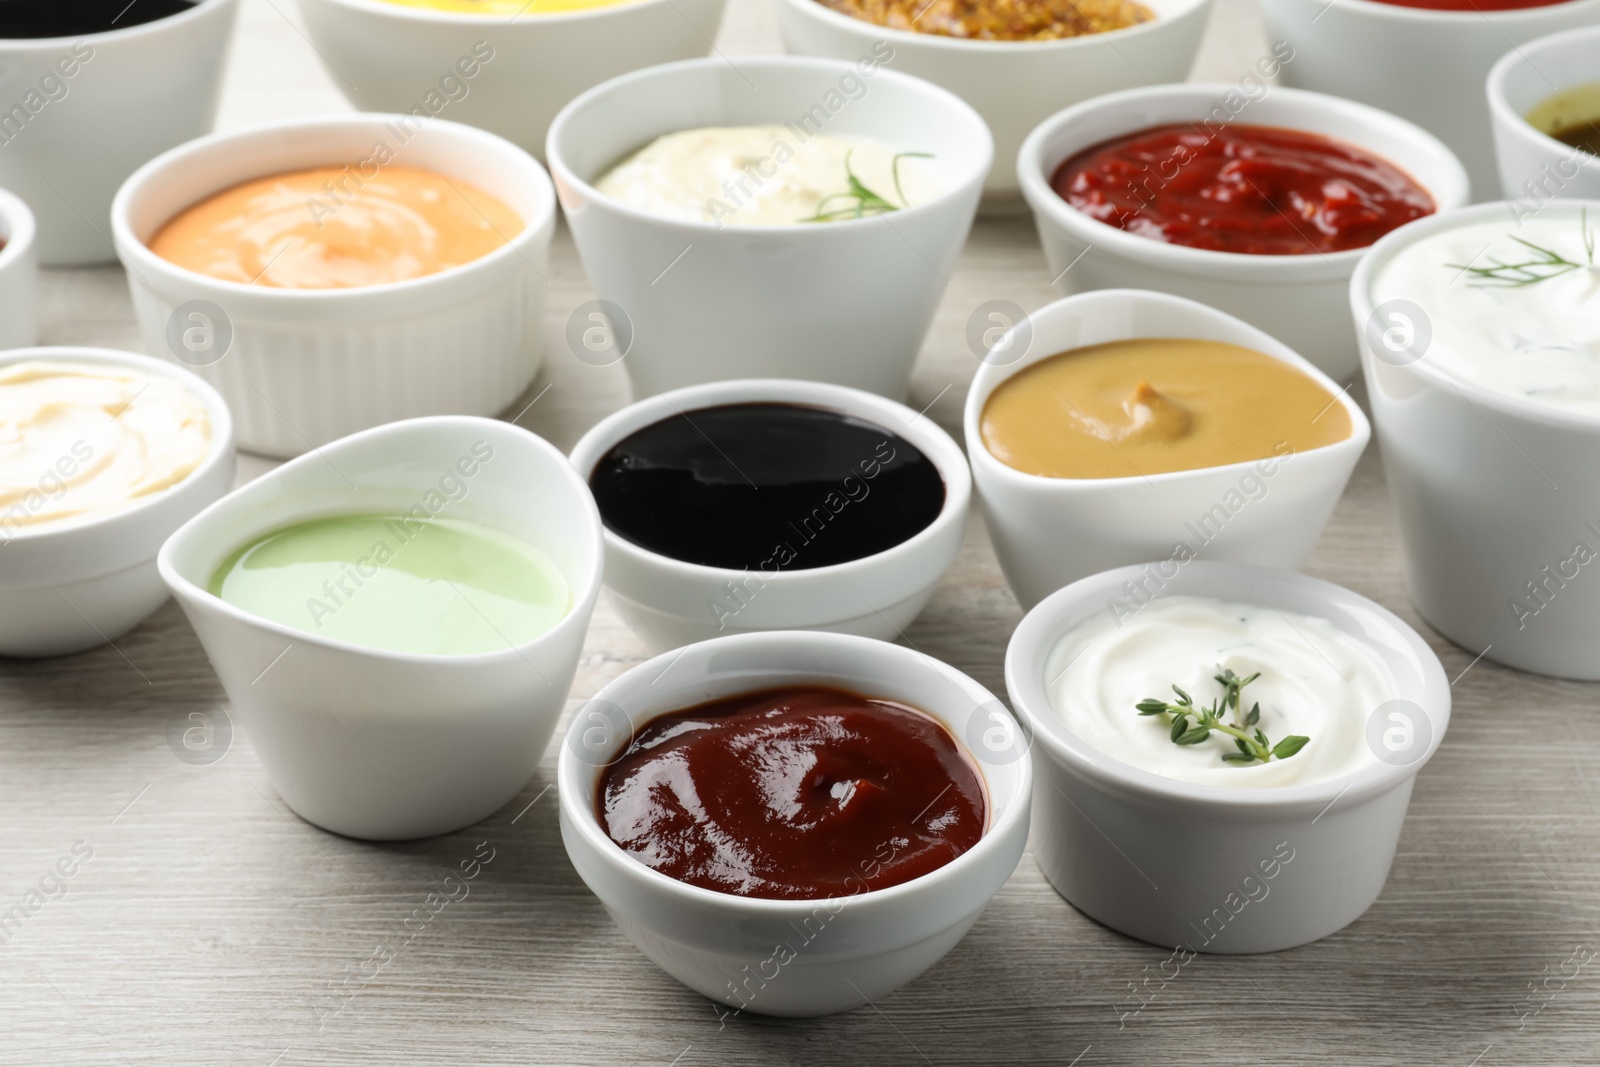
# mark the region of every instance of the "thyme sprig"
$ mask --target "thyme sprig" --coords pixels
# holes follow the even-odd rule
[[[799,221],[806,222],[824,222],[886,214],[910,206],[902,189],[899,168],[901,160],[905,158],[933,158],[931,153],[911,152],[899,153],[893,157],[891,167],[895,191],[900,200],[898,205],[867,187],[853,171],[851,160],[854,148],[846,152],[844,160],[848,191],[829,195],[820,200],[814,215]],[[838,201],[845,201],[845,206],[832,208],[828,205]]]
[[[1242,679],[1229,667],[1213,677],[1224,689],[1222,697],[1213,701],[1210,707],[1197,707],[1191,696],[1175,684],[1171,687],[1179,698],[1175,705],[1155,696],[1141,701],[1135,706],[1142,716],[1163,716],[1163,722],[1170,722],[1170,739],[1177,745],[1195,745],[1207,740],[1214,730],[1233,738],[1238,751],[1223,754],[1222,759],[1229,763],[1249,764],[1287,758],[1298,752],[1311,738],[1301,735],[1290,735],[1273,744],[1259,726],[1260,708],[1257,701],[1245,715],[1240,713],[1242,689],[1262,675],[1259,671]],[[1233,724],[1224,721],[1224,715],[1232,712]]]
[[[1468,286],[1506,288],[1523,287],[1564,275],[1572,271],[1586,269],[1593,272],[1600,272],[1595,263],[1595,234],[1588,226],[1586,208],[1580,210],[1580,234],[1587,260],[1581,263],[1571,260],[1551,249],[1541,246],[1515,235],[1507,236],[1534,252],[1534,258],[1520,262],[1510,263],[1491,257],[1489,266],[1477,267],[1471,265],[1446,264],[1446,268],[1460,270],[1474,277]]]

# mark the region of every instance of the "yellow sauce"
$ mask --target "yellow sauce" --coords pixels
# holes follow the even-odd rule
[[[524,229],[524,222],[507,204],[467,183],[419,168],[389,165],[364,179],[356,167],[324,167],[275,175],[237,185],[187,208],[165,224],[149,243],[153,252],[179,266],[211,277],[245,284],[304,289],[350,288],[396,282],[428,275],[476,260],[500,247]]]
[[[1212,467],[1266,458],[1290,449],[1300,452],[1349,438],[1352,429],[1349,413],[1333,394],[1303,372],[1265,354],[1226,343],[1186,339],[1139,339],[1099,344],[1058,354],[1024,369],[997,387],[984,405],[979,427],[985,445],[994,456],[1018,471],[1048,477],[1082,479],[1124,477]]]
[[[403,6],[449,12],[501,16],[534,16],[546,13],[575,11],[593,8],[615,6],[633,0],[387,0],[387,2]]]
[[[1592,154],[1600,155],[1600,81],[1570,87],[1548,97],[1526,115],[1526,120],[1538,130],[1573,147],[1582,149]]]

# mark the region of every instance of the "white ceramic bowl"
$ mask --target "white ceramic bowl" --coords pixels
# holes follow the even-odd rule
[[[1057,110],[1104,93],[1151,84],[1184,81],[1194,61],[1211,7],[1211,0],[1147,0],[1157,19],[1112,33],[1038,42],[972,40],[882,27],[835,11],[814,0],[778,0],[777,10],[786,48],[795,54],[853,60],[869,54],[883,41],[893,51],[887,65],[949,89],[972,105],[988,124],[995,140],[995,164],[984,187],[984,211],[1018,210],[1023,207],[1015,168],[1016,152],[1030,130]]]
[[[1488,75],[1487,94],[1501,189],[1530,213],[1551,198],[1600,198],[1600,157],[1568,145],[1531,126],[1525,116],[1546,99],[1561,91],[1579,86],[1600,84],[1600,23],[1583,29],[1565,30],[1511,49],[1494,66]],[[1600,21],[1599,12],[1590,21]]]
[[[1411,121],[1441,138],[1464,163],[1477,200],[1495,199],[1498,183],[1483,83],[1491,67],[1509,49],[1560,30],[1592,25],[1600,18],[1600,0],[1571,0],[1549,6],[1507,11],[1431,11],[1366,0],[1260,0],[1268,37],[1287,40],[1296,54],[1282,69],[1283,84],[1327,93],[1381,108]]]
[[[673,415],[735,402],[776,402],[815,406],[855,416],[890,430],[917,447],[937,468],[945,484],[944,506],[931,525],[895,547],[855,561],[810,569],[751,572],[688,563],[657,554],[606,530],[606,586],[618,613],[656,652],[727,634],[767,630],[824,630],[890,640],[900,637],[924,606],[961,548],[971,496],[971,474],[960,448],[935,422],[896,402],[859,390],[813,382],[762,379],[715,383],[676,390],[632,404],[596,424],[573,448],[571,460],[585,481],[610,448],[634,432]]]
[[[506,138],[542,159],[547,131],[558,109],[578,94],[614,76],[656,64],[706,55],[717,34],[726,0],[629,0],[588,10],[542,13],[532,10],[513,16],[450,12],[402,6],[382,0],[298,0],[302,18],[334,85],[362,110],[438,116],[483,128]]]
[[[1338,381],[1352,380],[1359,368],[1358,348],[1344,312],[1349,279],[1365,249],[1302,255],[1244,255],[1178,246],[1128,233],[1079,212],[1052,190],[1050,179],[1063,160],[1106,140],[1163,124],[1206,121],[1214,112],[1230,115],[1226,100],[1242,100],[1234,86],[1197,84],[1149,87],[1105,95],[1064,110],[1037,127],[1023,144],[1017,164],[1023,192],[1033,210],[1050,269],[1061,291],[1068,294],[1103,288],[1146,288],[1188,297],[1232,314],[1278,338]],[[1437,138],[1403,120],[1363,105],[1319,94],[1272,87],[1233,114],[1234,123],[1282,127],[1323,134],[1372,151],[1405,170],[1432,196],[1440,212],[1466,203],[1469,188],[1460,163]]]
[[[1449,217],[1418,220],[1381,240],[1354,275],[1350,299],[1354,320],[1362,326],[1363,368],[1391,496],[1398,514],[1410,595],[1420,614],[1445,636],[1473,653],[1524,671],[1587,680],[1600,679],[1600,585],[1581,578],[1564,581],[1552,570],[1574,555],[1574,545],[1599,546],[1600,494],[1594,475],[1600,467],[1600,419],[1500,393],[1443,371],[1424,353],[1415,361],[1376,356],[1364,332],[1375,315],[1371,284],[1389,260],[1409,243],[1457,225],[1503,217],[1509,233],[1516,227],[1513,206],[1503,202],[1473,206]],[[1588,211],[1591,227],[1600,219],[1600,202],[1553,200],[1543,210]],[[1531,619],[1515,610],[1518,603],[1537,610]]]
[[[1358,918],[1381,893],[1394,855],[1416,774],[1437,748],[1450,721],[1451,693],[1439,660],[1415,631],[1380,605],[1335,585],[1305,576],[1263,568],[1196,561],[1153,595],[1212,597],[1326,619],[1373,649],[1395,673],[1406,706],[1376,708],[1382,759],[1346,776],[1286,787],[1236,790],[1177,781],[1118,761],[1075,736],[1061,721],[1048,697],[1048,656],[1063,635],[1102,612],[1127,580],[1140,580],[1142,568],[1124,568],[1087,578],[1055,593],[1026,616],[1007,647],[1006,676],[1010,698],[1033,741],[1035,854],[1045,876],[1070,903],[1101,923],[1155,945],[1218,953],[1252,953],[1282,950],[1327,936]]]
[[[0,40],[0,184],[25,199],[39,219],[39,260],[53,266],[111,261],[115,254],[110,237],[109,208],[117,188],[139,165],[169,148],[210,131],[214,123],[238,0],[200,0],[192,10],[140,25],[82,37]]]
[[[0,188],[0,237],[4,238],[5,246],[0,251],[0,349],[33,346],[38,340],[37,302],[38,258],[36,243],[37,226],[33,215],[22,199]]]
[[[560,756],[559,779],[562,836],[570,860],[625,935],[653,962],[690,988],[731,1008],[778,1016],[817,1016],[876,1002],[932,966],[961,939],[1016,867],[1027,839],[1032,774],[1021,732],[1002,704],[965,674],[917,652],[883,642],[834,634],[779,632],[719,638],[640,664],[616,679],[574,712]],[[603,768],[627,742],[633,730],[659,715],[717,698],[787,684],[830,685],[912,705],[939,720],[977,759],[989,797],[989,826],[976,845],[946,866],[900,885],[827,900],[797,901],[747,898],[684,884],[635,860],[610,839],[595,817],[595,797]],[[783,945],[790,949],[782,963],[774,956]]]
[[[565,107],[550,129],[548,158],[574,239],[598,296],[621,309],[631,323],[632,342],[624,360],[636,396],[712,381],[754,377],[784,377],[833,382],[903,399],[910,373],[971,223],[993,153],[989,131],[975,111],[947,90],[886,69],[864,77],[856,65],[831,60],[772,57],[684,61],[625,75],[590,90]],[[921,204],[873,219],[754,228],[679,221],[651,216],[603,195],[591,184],[620,160],[663,134],[702,127],[796,123],[809,114],[812,132],[877,138],[905,151],[929,151],[947,192]]]
[[[1060,587],[1109,568],[1148,561],[1172,561],[1189,556],[1298,570],[1316,542],[1370,436],[1370,425],[1358,405],[1331,379],[1283,343],[1222,312],[1178,297],[1145,291],[1102,290],[1060,300],[1027,316],[1032,339],[1026,351],[1003,365],[993,352],[980,368],[969,391],[963,418],[967,453],[995,552],[1014,594],[1026,610]],[[983,408],[995,388],[1022,369],[1069,349],[1132,338],[1188,338],[1226,342],[1262,352],[1300,369],[1336,396],[1351,420],[1351,437],[1325,447],[1256,462],[1124,478],[1060,479],[1024,473],[1001,462],[983,444],[980,427]],[[1013,340],[1001,337],[1000,352]]]
[[[168,540],[158,558],[162,578],[184,608],[271,782],[287,804],[309,822],[347,836],[388,841],[450,832],[480,820],[511,800],[532,775],[562,712],[599,587],[603,560],[599,521],[592,499],[561,453],[541,438],[503,421],[441,416],[398,423],[362,432],[270,471],[202,512]],[[392,652],[325,638],[244,612],[206,591],[214,572],[230,553],[258,536],[298,521],[351,512],[408,512],[414,507],[495,527],[545,550],[563,572],[573,595],[571,611],[554,629],[531,641],[491,653],[439,656]],[[439,487],[446,476],[467,488],[457,496]]]
[[[151,160],[130,177],[112,204],[112,226],[145,342],[151,351],[189,363],[228,398],[237,419],[240,448],[273,456],[293,456],[356,431],[395,420],[438,414],[493,415],[510,405],[532,381],[541,365],[548,250],[555,223],[554,191],[542,166],[511,142],[477,129],[441,120],[410,130],[403,117],[379,114],[291,120],[198,139]],[[299,168],[348,164],[358,174],[382,142],[398,165],[422,167],[474,185],[504,201],[525,220],[524,230],[476,261],[408,281],[348,289],[294,290],[227,282],[181,268],[153,253],[146,243],[163,224],[183,209],[239,182]],[[213,331],[197,351],[180,340],[204,316]]]
[[[227,405],[217,392],[190,372],[168,362],[128,352],[88,347],[41,347],[0,352],[0,366],[36,359],[100,364],[177,381],[204,404],[210,419],[212,439],[207,459],[183,481],[122,510],[34,526],[12,527],[0,514],[0,655],[35,657],[73,653],[115,641],[164,604],[169,594],[156,569],[157,553],[170,534],[233,487],[235,461],[232,421]]]

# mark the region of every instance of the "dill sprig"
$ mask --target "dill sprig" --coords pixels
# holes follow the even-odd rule
[[[1473,276],[1472,287],[1516,288],[1530,285],[1567,274],[1575,270],[1597,270],[1594,260],[1595,236],[1587,223],[1586,208],[1580,210],[1580,233],[1587,260],[1581,263],[1568,259],[1559,253],[1514,235],[1508,236],[1534,253],[1534,258],[1520,262],[1510,263],[1491,257],[1490,266],[1478,267],[1470,265],[1446,264],[1446,268],[1459,270]]]
[[[896,193],[900,200],[898,205],[867,187],[853,171],[851,160],[854,148],[846,151],[844,162],[847,182],[847,191],[829,195],[820,201],[814,214],[800,222],[824,222],[886,214],[910,206],[902,189],[899,168],[902,158],[933,158],[932,154],[916,152],[899,153],[893,157],[891,169]],[[844,200],[844,206],[834,208],[828,205]]]
[[[1245,764],[1288,758],[1298,752],[1311,738],[1301,735],[1286,736],[1274,745],[1259,727],[1260,709],[1257,701],[1246,715],[1240,713],[1242,689],[1262,675],[1260,671],[1242,679],[1229,667],[1213,677],[1224,689],[1223,695],[1208,708],[1196,707],[1192,697],[1175,684],[1171,687],[1179,698],[1175,705],[1160,698],[1148,698],[1135,705],[1142,716],[1163,716],[1163,721],[1171,723],[1170,738],[1177,745],[1195,745],[1207,740],[1213,730],[1233,737],[1238,752],[1223,753],[1222,759],[1227,762]],[[1231,711],[1234,721],[1232,725],[1224,721],[1222,716]]]

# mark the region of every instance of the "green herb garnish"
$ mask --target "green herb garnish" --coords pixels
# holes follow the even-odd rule
[[[1527,286],[1581,269],[1597,270],[1594,260],[1595,236],[1588,226],[1585,208],[1580,210],[1580,234],[1586,254],[1586,262],[1581,263],[1567,259],[1553,250],[1538,245],[1514,235],[1507,236],[1535,253],[1535,258],[1515,263],[1507,263],[1491,257],[1491,266],[1475,267],[1470,265],[1446,264],[1446,268],[1459,270],[1474,276],[1471,287],[1494,287],[1507,288]]]
[[[1177,745],[1195,745],[1207,740],[1213,730],[1232,737],[1239,751],[1222,754],[1222,759],[1227,762],[1245,764],[1288,758],[1298,752],[1311,739],[1301,735],[1289,735],[1273,745],[1259,726],[1260,709],[1258,702],[1241,718],[1241,694],[1244,687],[1260,677],[1260,671],[1241,679],[1229,668],[1213,677],[1224,689],[1223,696],[1208,708],[1196,707],[1190,695],[1176,685],[1171,686],[1179,699],[1175,705],[1159,698],[1148,698],[1135,705],[1142,716],[1161,715],[1171,725],[1170,738]],[[1223,721],[1224,714],[1231,711],[1234,719],[1232,726]],[[1253,734],[1246,732],[1253,727]]]
[[[896,193],[902,203],[898,205],[870,189],[855,175],[851,166],[852,149],[846,152],[845,163],[848,191],[824,197],[819,203],[813,216],[799,220],[803,222],[826,222],[849,218],[860,218],[885,214],[910,206],[902,190],[899,172],[900,161],[904,158],[933,158],[931,153],[909,152],[894,155],[892,162],[892,174]],[[844,206],[832,208],[828,205],[841,200],[846,202]]]

